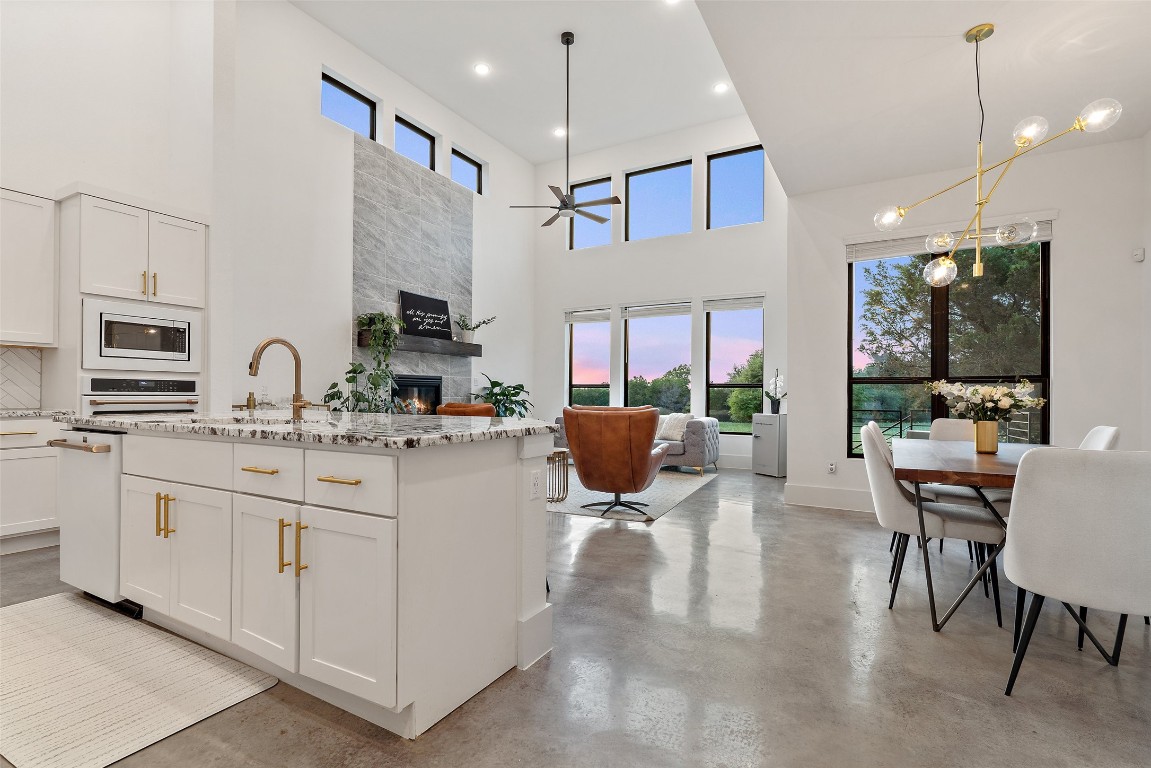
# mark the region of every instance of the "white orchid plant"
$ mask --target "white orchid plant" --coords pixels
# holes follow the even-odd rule
[[[961,382],[950,383],[944,380],[927,383],[926,388],[933,394],[943,396],[952,416],[979,421],[992,421],[1009,420],[1020,410],[1041,408],[1045,403],[1045,399],[1031,396],[1034,386],[1024,379],[1014,386],[996,385],[966,385]]]
[[[768,381],[764,391],[768,399],[772,401],[779,401],[786,397],[787,395],[784,379],[780,374],[778,369],[775,370],[775,376]]]

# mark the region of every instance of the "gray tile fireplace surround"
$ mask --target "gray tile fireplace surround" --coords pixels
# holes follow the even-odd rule
[[[472,313],[472,245],[473,193],[444,176],[429,170],[371,140],[357,135],[354,143],[353,270],[353,315],[383,310],[398,315],[398,292],[402,290],[447,300],[452,314]],[[443,376],[444,401],[466,401],[471,390],[471,358],[398,351],[391,357],[395,373]],[[366,364],[369,360],[365,350],[356,348],[356,358]]]

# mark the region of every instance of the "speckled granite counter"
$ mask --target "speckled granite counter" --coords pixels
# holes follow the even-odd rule
[[[63,416],[70,416],[75,414],[75,410],[65,409],[0,409],[0,418],[45,418]]]
[[[123,414],[96,416],[57,415],[55,420],[75,426],[144,433],[197,435],[230,439],[244,439],[396,449],[405,449],[550,434],[558,430],[554,424],[532,419],[472,417],[329,413],[322,411],[306,411],[304,423],[296,425],[290,423],[290,410],[277,411],[258,411],[251,417],[244,411],[228,414],[205,415],[173,414]]]

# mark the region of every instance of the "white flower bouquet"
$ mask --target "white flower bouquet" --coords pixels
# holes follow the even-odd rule
[[[1040,408],[1046,403],[1045,399],[1031,396],[1034,386],[1025,380],[1011,387],[1003,385],[966,385],[960,382],[950,383],[944,379],[926,384],[926,388],[933,394],[943,396],[952,415],[958,418],[966,418],[976,422],[1008,420],[1019,410]]]
[[[779,401],[786,397],[787,395],[784,379],[779,373],[777,368],[774,377],[769,380],[764,391],[766,396],[773,401]]]

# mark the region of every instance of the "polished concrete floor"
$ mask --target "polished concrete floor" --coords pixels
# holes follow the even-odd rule
[[[781,481],[725,469],[718,478],[650,526],[551,514],[549,550],[556,649],[530,670],[509,672],[415,741],[405,741],[282,683],[122,761],[122,766],[461,766],[627,766],[1108,766],[1151,766],[1151,630],[1139,620],[1130,622],[1120,667],[1112,669],[1093,652],[1076,652],[1073,621],[1054,606],[1046,608],[1012,698],[1002,695],[1012,656],[1010,631],[1015,589],[1004,584],[1005,629],[996,628],[991,600],[972,595],[941,634],[930,631],[920,552],[911,550],[895,610],[887,610],[888,537],[869,515],[783,505]],[[4,605],[67,589],[55,579],[55,549],[0,557],[0,591]],[[965,547],[950,541],[941,561],[932,553],[940,599],[956,595],[971,569]],[[1115,616],[1104,616],[1100,632],[1111,637]]]

